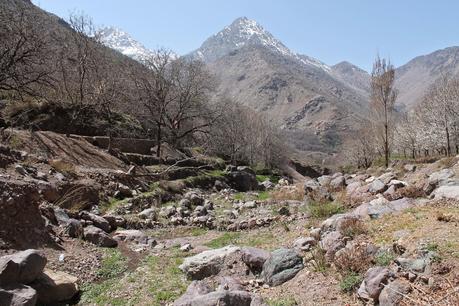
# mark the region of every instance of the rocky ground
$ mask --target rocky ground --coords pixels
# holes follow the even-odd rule
[[[341,173],[296,181],[272,172],[256,172],[250,168],[225,165],[222,161],[191,152],[177,160],[172,154],[165,165],[134,166],[119,152],[107,153],[81,139],[45,132],[7,131],[0,148],[0,256],[0,305],[63,304],[96,305],[266,305],[459,305],[459,157],[447,158],[431,163],[399,163],[388,169],[375,168],[353,174]]]

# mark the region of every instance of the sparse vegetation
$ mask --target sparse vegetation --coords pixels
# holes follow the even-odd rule
[[[310,262],[314,271],[317,272],[322,272],[322,273],[327,271],[329,267],[329,265],[325,256],[326,252],[321,248],[317,247],[312,250],[311,255],[312,253],[312,259]]]
[[[343,292],[347,292],[347,293],[351,292],[358,287],[361,283],[363,279],[361,275],[355,272],[349,272],[344,276],[340,283],[340,287]]]
[[[317,202],[312,202],[308,204],[308,211],[311,217],[321,219],[326,218],[335,214],[341,213],[345,210],[344,209],[343,205],[341,203],[333,202],[327,202],[323,203]]]
[[[286,298],[281,298],[271,299],[267,300],[267,304],[270,306],[293,306],[298,305],[297,301],[292,297],[284,297]]]
[[[241,236],[242,235],[238,232],[225,232],[218,237],[212,240],[205,244],[207,246],[211,248],[219,248],[232,244],[237,244],[238,240]]]
[[[378,252],[375,257],[374,260],[376,265],[381,266],[388,266],[395,258],[395,254],[390,250],[383,250],[379,252]]]

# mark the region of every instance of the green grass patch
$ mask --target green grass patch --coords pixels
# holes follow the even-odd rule
[[[127,203],[129,199],[125,199],[121,200],[111,197],[110,197],[108,201],[109,202],[105,202],[101,203],[100,208],[101,213],[104,214],[106,213],[114,210],[121,205]]]
[[[255,176],[257,177],[256,178],[259,183],[261,183],[267,180],[271,181],[272,183],[277,184],[280,178],[279,176],[273,175],[263,175],[259,174]]]
[[[241,236],[242,235],[238,232],[226,232],[220,236],[206,243],[205,245],[211,248],[220,248],[228,245],[235,244],[236,244]]]
[[[345,210],[341,203],[335,202],[317,203],[319,202],[311,202],[308,206],[308,212],[310,213],[311,217],[316,218],[322,219],[323,218],[327,218],[335,214],[341,213]]]
[[[82,293],[81,300],[82,304],[111,305],[136,305],[137,301],[127,301],[123,298],[113,297],[113,293],[120,289],[119,276],[127,270],[126,259],[117,249],[106,249],[100,267],[95,274],[103,280],[100,282],[82,285]]]
[[[271,194],[267,191],[262,191],[258,193],[257,200],[261,200],[261,201],[269,199],[271,196]]]
[[[340,287],[343,292],[351,292],[360,285],[363,279],[362,276],[354,272],[350,272],[344,276],[340,283]]]
[[[224,171],[222,170],[218,170],[218,169],[216,170],[206,171],[206,175],[214,177],[218,177],[219,178],[224,177]]]
[[[269,299],[266,301],[269,306],[293,306],[298,305],[297,301],[292,297],[282,297],[284,298]]]
[[[177,248],[170,256],[154,256],[152,255],[146,258],[148,269],[148,278],[149,282],[148,287],[149,292],[155,297],[153,299],[154,305],[165,305],[174,301],[184,293],[189,283],[183,273],[178,267],[183,261],[183,256]]]
[[[97,276],[104,279],[113,278],[124,273],[127,269],[126,262],[126,258],[121,254],[119,250],[115,249],[106,249],[105,254],[102,260],[101,265],[97,272]]]

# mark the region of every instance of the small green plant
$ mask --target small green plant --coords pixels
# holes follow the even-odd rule
[[[374,259],[376,264],[379,266],[388,266],[395,258],[395,254],[390,250],[385,250],[381,251],[376,255]]]
[[[435,252],[438,250],[438,245],[437,243],[429,242],[426,247],[427,252],[428,251]]]
[[[106,279],[113,278],[125,272],[126,270],[126,258],[116,249],[107,249],[103,259],[100,267],[97,272],[97,276],[101,278]]]
[[[341,203],[335,202],[317,203],[319,202],[311,202],[309,205],[308,210],[310,214],[311,217],[318,218],[320,219],[329,217],[335,214],[341,213],[345,210],[344,209]]]
[[[327,271],[329,266],[325,256],[326,252],[322,248],[318,247],[316,247],[316,248],[312,250],[312,258],[311,263],[312,267],[315,272],[325,272]]]
[[[340,283],[340,287],[343,292],[351,292],[361,284],[362,280],[362,276],[355,272],[348,272],[343,278]]]
[[[262,201],[266,200],[270,198],[270,193],[267,191],[261,191],[263,192],[259,192],[257,198],[258,200]]]
[[[236,232],[227,232],[205,244],[207,246],[211,248],[219,248],[232,244],[236,244],[240,237],[240,233]]]

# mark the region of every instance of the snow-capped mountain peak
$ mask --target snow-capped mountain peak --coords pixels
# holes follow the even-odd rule
[[[108,47],[116,50],[125,55],[137,60],[141,61],[148,57],[152,55],[152,51],[148,49],[136,40],[132,38],[130,34],[119,29],[114,27],[107,27],[98,31],[98,35],[102,43]]]
[[[225,27],[224,29],[208,38],[201,46],[200,48],[191,53],[191,56],[198,58],[206,62],[211,62],[236,50],[245,46],[262,46],[282,55],[293,58],[303,64],[314,66],[324,70],[329,71],[330,67],[315,59],[307,56],[297,54],[293,52],[266,30],[257,22],[246,17],[240,17],[233,21],[230,25]]]

